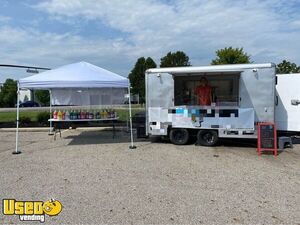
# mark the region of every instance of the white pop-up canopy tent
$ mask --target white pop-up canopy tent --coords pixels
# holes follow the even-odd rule
[[[19,80],[18,85],[17,114],[16,144],[16,149],[15,153],[19,153],[18,146],[19,110],[19,89],[42,90],[50,90],[50,113],[52,104],[58,102],[67,105],[66,103],[72,104],[72,97],[78,100],[74,95],[83,93],[86,97],[90,93],[94,93],[94,100],[96,91],[99,96],[108,96],[108,93],[116,95],[121,93],[124,97],[123,92],[117,91],[127,89],[130,97],[130,85],[128,79],[119,75],[109,71],[86,62],[80,62],[78,63],[70,64],[51,70],[44,72]],[[132,120],[130,98],[129,100],[129,114],[130,120],[131,142],[131,149],[133,147]],[[111,98],[110,104],[117,103],[119,98]],[[92,103],[98,104],[100,102],[98,101]],[[80,103],[87,103],[78,101]],[[91,102],[87,102],[89,105]],[[51,122],[50,124],[50,130],[51,128]]]
[[[44,89],[71,88],[128,88],[129,82],[127,78],[121,76],[109,71],[86,62],[80,62],[76,63],[67,65],[35,75],[22,79],[19,82],[20,88],[25,89]]]

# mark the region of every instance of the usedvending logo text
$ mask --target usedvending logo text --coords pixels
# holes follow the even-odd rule
[[[3,199],[3,205],[2,203],[3,210],[3,214],[6,215],[18,215],[20,220],[23,221],[36,221],[45,222],[45,215],[52,216],[56,216],[60,213],[62,209],[62,205],[58,200],[54,200],[52,199],[44,202],[42,201],[17,201],[14,199]]]

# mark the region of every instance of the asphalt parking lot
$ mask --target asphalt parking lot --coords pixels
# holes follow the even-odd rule
[[[300,224],[300,145],[295,145],[293,149],[287,149],[279,154],[276,158],[270,155],[257,156],[255,147],[239,143],[228,143],[215,147],[203,147],[192,144],[185,146],[177,146],[164,142],[152,143],[147,140],[141,140],[136,143],[137,149],[129,151],[128,134],[124,132],[117,132],[117,138],[113,139],[111,132],[90,130],[86,131],[71,130],[63,133],[63,138],[55,140],[45,132],[20,132],[20,155],[12,155],[15,143],[15,134],[11,132],[0,132],[0,199],[11,198],[18,200],[28,200],[45,201],[51,198],[59,200],[63,206],[63,210],[58,216],[52,217],[46,216],[46,224],[196,224]],[[0,224],[33,224],[30,222],[21,222],[18,216],[4,216],[1,212],[0,219]]]

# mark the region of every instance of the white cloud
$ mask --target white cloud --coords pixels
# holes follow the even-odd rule
[[[10,21],[12,19],[10,17],[6,16],[0,15],[0,23],[6,23]]]
[[[291,21],[291,22],[290,24],[291,28],[300,29],[300,19],[298,20]]]
[[[130,49],[141,55],[149,54],[157,59],[170,50],[186,50],[194,60],[200,63],[209,63],[211,59],[204,59],[207,51],[211,51],[209,57],[213,57],[215,49],[227,46],[242,46],[253,56],[254,60],[265,61],[278,61],[284,56],[288,56],[293,60],[300,61],[297,50],[298,45],[296,35],[300,34],[300,30],[289,34],[286,28],[298,26],[297,18],[288,18],[294,16],[292,8],[297,1],[270,0],[262,1],[254,0],[240,1],[224,0],[214,1],[180,0],[174,1],[172,5],[162,3],[158,1],[136,1],[132,0],[122,1],[115,1],[105,0],[100,2],[95,0],[87,0],[83,1],[77,0],[71,1],[65,0],[44,1],[35,7],[54,16],[81,17],[88,19],[100,20],[113,28],[130,34],[126,41],[133,44]],[[266,56],[263,52],[269,52]]]
[[[127,51],[120,52],[120,49],[125,50],[126,46],[121,39],[107,40],[99,39],[87,40],[79,36],[75,36],[68,33],[61,35],[53,33],[43,33],[37,30],[26,30],[8,27],[0,27],[0,42],[5,44],[5,48],[0,53],[1,63],[8,64],[15,64],[32,65],[52,68],[72,62],[83,61],[88,61],[108,69],[126,76],[127,75],[126,64],[129,64],[128,59]],[[27,76],[26,75],[23,70],[17,77]]]
[[[60,22],[71,24],[75,22],[76,26],[80,26],[80,19],[98,21],[113,29],[125,34],[112,39],[103,39],[100,34],[98,38],[87,37],[83,34],[75,36],[67,32],[65,34],[43,33],[37,30],[26,30],[18,28],[0,27],[0,41],[6,43],[6,49],[0,53],[1,58],[5,57],[7,61],[14,61],[31,64],[35,64],[54,67],[79,60],[86,60],[124,75],[128,74],[136,59],[141,56],[152,56],[159,64],[159,59],[169,51],[183,50],[190,56],[193,65],[207,65],[215,55],[215,50],[228,46],[244,47],[245,51],[252,55],[252,60],[259,62],[278,62],[285,58],[300,64],[300,56],[298,52],[300,45],[298,41],[300,33],[300,28],[299,24],[300,18],[295,7],[296,0],[285,1],[281,0],[246,0],[242,1],[220,0],[201,1],[197,0],[175,0],[167,4],[157,0],[143,1],[128,0],[124,1],[118,0],[48,0],[39,3],[32,8],[48,14],[50,19]]]

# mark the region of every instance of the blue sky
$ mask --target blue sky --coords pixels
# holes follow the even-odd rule
[[[215,50],[230,46],[237,47],[243,47],[246,52],[251,55],[253,61],[257,63],[272,62],[278,63],[284,59],[300,64],[300,38],[300,1],[296,0],[244,0],[239,1],[229,0],[157,0],[139,1],[129,0],[125,1],[117,0],[47,0],[43,1],[29,0],[0,0],[0,64],[14,64],[31,65],[54,68],[62,65],[79,61],[86,61],[120,74],[124,76],[128,75],[138,57],[151,57],[159,64],[160,58],[170,51],[182,50],[189,56],[192,65],[208,65],[215,56]],[[16,79],[31,75],[22,70],[0,68],[0,82],[9,77]]]

